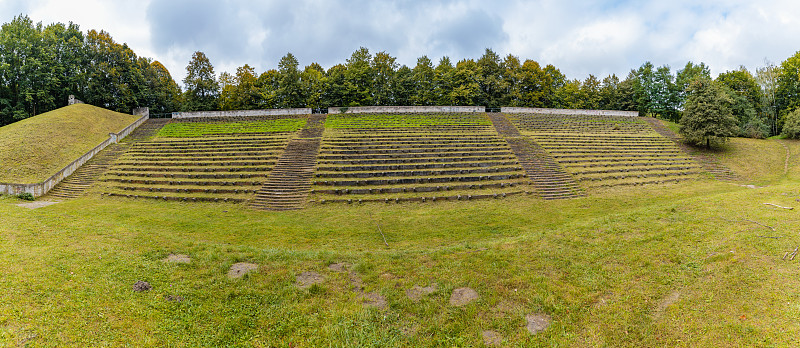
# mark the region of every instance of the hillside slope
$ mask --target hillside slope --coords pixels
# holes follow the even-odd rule
[[[106,139],[111,132],[119,132],[141,116],[122,114],[86,104],[75,104],[26,119],[0,128],[0,182],[9,183],[34,183],[43,181]]]

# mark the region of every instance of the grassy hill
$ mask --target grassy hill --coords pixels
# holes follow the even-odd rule
[[[140,117],[111,111],[85,104],[76,104],[26,119],[0,128],[0,165],[0,182],[9,183],[32,183],[41,182],[96,146],[108,137],[108,133],[120,131]]]

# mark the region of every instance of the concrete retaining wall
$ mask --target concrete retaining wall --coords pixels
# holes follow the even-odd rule
[[[184,112],[177,112],[173,113],[172,118],[187,118],[210,117],[243,117],[262,116],[285,115],[302,115],[311,114],[312,112],[310,108],[295,108],[293,109],[274,109],[252,110],[242,110],[220,111],[206,111]]]
[[[84,164],[109,145],[116,143],[123,139],[146,121],[149,117],[149,113],[145,107],[144,110],[137,109],[134,114],[144,114],[143,116],[118,133],[109,133],[109,138],[105,140],[94,148],[71,163],[49,178],[40,183],[28,184],[0,183],[0,194],[4,194],[15,195],[28,192],[35,197],[43,196],[64,179],[73,173]]]
[[[562,115],[580,115],[603,116],[619,116],[634,117],[639,116],[638,111],[601,110],[568,109],[533,108],[519,107],[502,107],[500,112],[507,113],[532,113],[539,114]]]
[[[451,113],[474,112],[485,112],[485,107],[481,106],[364,106],[360,107],[328,107],[328,114],[339,114],[343,113],[350,114],[373,113]]]

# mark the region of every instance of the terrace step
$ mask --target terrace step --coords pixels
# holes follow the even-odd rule
[[[311,182],[317,162],[317,157],[326,118],[326,114],[314,114],[309,117],[305,127],[300,132],[298,138],[291,140],[268,176],[266,181],[256,193],[255,197],[250,204],[251,208],[266,210],[288,210],[299,209],[306,202],[310,192]]]
[[[130,143],[117,143],[108,146],[97,154],[83,165],[48,192],[46,196],[61,199],[71,199],[76,198],[84,194],[111,166],[130,146]]]
[[[583,193],[570,174],[563,169],[548,153],[532,140],[522,136],[514,124],[510,122],[506,115],[501,113],[490,113],[489,117],[498,133],[503,136],[520,162],[539,197],[545,199],[562,199],[580,197]]]
[[[645,121],[649,123],[656,132],[665,137],[671,140],[684,152],[689,155],[707,172],[713,175],[714,178],[721,181],[735,181],[743,179],[729,168],[718,161],[718,159],[709,155],[702,153],[683,142],[681,136],[677,134],[667,127],[660,120],[650,117],[644,117]]]

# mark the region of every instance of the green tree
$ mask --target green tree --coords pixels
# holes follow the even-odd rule
[[[795,109],[787,114],[784,127],[781,134],[786,137],[792,139],[800,139],[800,109]]]
[[[324,69],[317,63],[313,63],[304,69],[300,76],[300,84],[303,91],[302,94],[305,98],[304,105],[311,108],[319,108],[323,107],[324,93],[326,89],[327,80]]]
[[[499,55],[487,47],[484,54],[477,62],[478,82],[480,90],[480,94],[478,104],[489,107],[497,107],[502,106],[502,99],[504,91],[507,89],[506,84],[502,77],[502,70],[501,61]]]
[[[347,61],[346,65],[347,69],[345,73],[346,89],[346,104],[340,106],[367,106],[372,104],[372,93],[371,89],[374,79],[374,72],[372,68],[372,57],[367,48],[361,47],[355,51]]]
[[[513,98],[515,102],[513,106],[542,107],[547,107],[547,101],[552,98],[547,94],[549,91],[549,87],[552,83],[549,80],[545,72],[540,66],[538,62],[531,60],[526,60],[518,70],[517,82],[512,90]]]
[[[779,133],[776,96],[777,94],[778,78],[780,74],[780,68],[765,59],[765,65],[756,70],[756,79],[761,89],[761,110],[758,110],[760,115],[770,123],[770,134],[774,135]]]
[[[451,62],[450,58],[446,56],[443,56],[434,70],[434,96],[437,105],[450,105],[449,96],[453,89],[453,75],[455,68]]]
[[[683,107],[686,97],[686,90],[691,82],[699,78],[711,79],[710,70],[702,61],[700,64],[695,64],[689,60],[683,69],[677,71],[675,80],[676,90],[678,91],[679,101],[679,108]]]
[[[187,75],[183,81],[186,89],[184,96],[184,110],[188,111],[209,110],[217,110],[219,107],[219,88],[213,66],[210,61],[203,52],[196,51],[186,68]]]
[[[278,106],[281,108],[294,108],[302,106],[305,99],[300,81],[300,73],[298,69],[299,64],[297,60],[291,53],[287,53],[280,61],[278,65],[278,70],[280,74],[278,93]]]
[[[372,86],[372,97],[374,105],[392,105],[394,100],[392,88],[392,84],[395,77],[395,72],[398,66],[396,58],[383,51],[375,54],[375,56],[372,61],[372,69],[374,74],[374,78]]]
[[[731,106],[732,113],[739,121],[739,136],[755,138],[763,138],[769,135],[769,127],[766,115],[757,113],[757,110],[761,110],[761,103],[762,99],[761,90],[755,77],[743,67],[741,67],[737,70],[729,71],[722,73],[717,77],[716,82],[725,87],[725,89],[732,101]]]
[[[712,144],[724,143],[728,138],[736,135],[738,130],[737,120],[733,115],[729,106],[731,102],[727,94],[715,83],[709,79],[697,79],[690,84],[687,90],[687,96],[684,113],[680,121],[680,132],[688,142],[699,145],[704,144],[707,148],[711,148]]]
[[[422,106],[433,105],[436,100],[434,89],[435,76],[434,69],[432,62],[427,56],[422,56],[417,59],[417,65],[412,70],[412,80],[414,84],[414,92],[411,99],[412,105],[420,105]]]
[[[613,74],[604,78],[599,89],[599,101],[598,99],[599,108],[609,110],[622,110],[622,104],[619,88],[620,90],[620,79],[614,74]]]
[[[778,71],[777,84],[775,94],[775,102],[777,107],[778,123],[779,127],[789,112],[800,107],[800,50],[796,53],[782,62]]]

